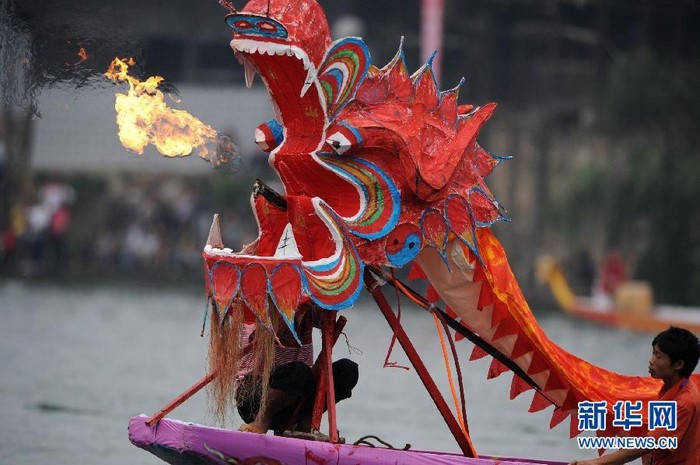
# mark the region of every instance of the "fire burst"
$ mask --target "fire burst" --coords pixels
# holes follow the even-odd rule
[[[157,87],[164,79],[159,76],[153,76],[141,81],[128,74],[129,67],[135,64],[134,59],[122,60],[116,57],[104,75],[116,82],[127,82],[129,86],[128,94],[117,93],[115,104],[120,141],[124,147],[141,155],[147,145],[151,144],[163,155],[171,157],[188,156],[196,149],[199,155],[216,166],[229,162],[233,156],[237,156],[237,149],[227,137],[218,135],[216,130],[183,110],[169,108],[164,99],[164,95]]]

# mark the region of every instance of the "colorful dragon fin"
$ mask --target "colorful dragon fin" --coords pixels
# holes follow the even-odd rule
[[[452,122],[456,129],[458,122],[458,116],[459,108],[458,101],[459,91],[465,80],[463,76],[458,84],[453,88],[440,93],[440,108],[443,119],[447,122]]]
[[[302,345],[294,327],[294,315],[300,304],[302,296],[303,286],[303,281],[301,272],[298,266],[284,262],[277,265],[270,274],[268,283],[269,287],[268,291],[278,312],[299,345]]]
[[[399,47],[393,59],[382,68],[380,69],[374,66],[370,66],[365,81],[358,89],[356,96],[356,100],[363,104],[372,105],[386,100],[390,95],[405,103],[409,102],[414,96],[413,84],[408,72],[403,51],[403,43],[404,39],[402,36]]]
[[[434,208],[429,208],[422,213],[420,220],[420,228],[427,244],[431,245],[438,253],[447,267],[449,268],[449,263],[447,259],[446,252],[449,234],[448,226],[444,216],[441,212]]]
[[[440,100],[440,93],[433,69],[432,65],[437,52],[433,53],[424,65],[411,76],[415,90],[415,97],[416,101],[420,102],[429,110],[435,109],[438,105]]]
[[[328,310],[339,310],[351,306],[357,299],[362,289],[362,277],[364,265],[354,244],[349,240],[350,232],[344,228],[342,219],[324,202],[318,198],[313,198],[313,207],[317,215],[326,225],[336,245],[336,251],[332,256],[311,262],[302,262],[304,269],[306,292],[318,305]]]
[[[347,103],[354,98],[355,93],[367,74],[370,62],[370,53],[366,45],[361,38],[353,37],[348,37],[335,41],[328,50],[318,71],[317,78],[326,100],[326,109],[328,120],[332,121]],[[311,84],[308,80],[302,90],[303,95]]]
[[[218,315],[219,319],[224,320],[227,312],[231,306],[239,290],[240,273],[237,267],[225,262],[220,262],[213,265],[209,270],[208,274],[209,284],[208,286],[210,290],[214,304],[214,308]]]

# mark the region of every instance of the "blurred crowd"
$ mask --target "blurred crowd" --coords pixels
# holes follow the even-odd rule
[[[0,244],[0,259],[2,274],[23,277],[91,277],[159,278],[168,279],[188,276],[201,271],[201,252],[206,242],[214,211],[219,213],[228,228],[221,228],[225,244],[234,250],[254,239],[256,234],[252,213],[238,214],[239,203],[247,204],[247,199],[232,199],[232,208],[218,206],[209,199],[205,188],[198,187],[196,182],[180,178],[133,178],[113,176],[98,191],[76,188],[67,182],[45,181],[37,188],[35,198],[13,209],[11,225],[3,232]]]
[[[10,265],[17,264],[18,270],[24,274],[38,274],[54,270],[66,257],[66,238],[71,221],[71,206],[75,200],[75,192],[70,186],[58,183],[47,183],[39,189],[35,199],[30,202],[14,206],[10,213],[10,224],[2,233],[2,242],[0,246],[0,256],[4,265]]]

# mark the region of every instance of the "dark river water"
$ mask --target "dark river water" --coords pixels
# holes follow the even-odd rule
[[[205,374],[207,338],[200,338],[204,302],[203,295],[193,290],[122,287],[68,287],[56,285],[0,281],[0,464],[58,464],[145,465],[162,463],[154,457],[129,444],[126,426],[131,415],[156,412]],[[413,369],[382,368],[392,333],[378,310],[365,301],[342,313],[349,319],[346,331],[350,347],[341,338],[333,355],[351,358],[360,364],[360,380],[352,398],[338,405],[338,422],[341,433],[350,443],[367,434],[374,434],[398,448],[409,442],[416,449],[459,451]],[[468,414],[473,443],[480,454],[564,460],[591,456],[590,452],[578,450],[575,440],[568,439],[568,425],[562,424],[552,430],[548,429],[551,409],[533,414],[527,412],[532,394],[527,392],[513,401],[509,400],[511,374],[487,381],[488,358],[468,363],[471,345],[463,340],[457,347],[463,359]],[[645,375],[651,335],[605,329],[555,313],[542,312],[539,321],[550,337],[568,350],[599,365],[631,375]],[[427,313],[404,306],[403,322],[450,403],[442,354],[432,319]],[[208,411],[206,394],[200,393],[172,413],[170,417],[207,424],[215,424]],[[407,359],[398,344],[391,359],[408,366]],[[237,427],[240,420],[235,416],[230,427]]]

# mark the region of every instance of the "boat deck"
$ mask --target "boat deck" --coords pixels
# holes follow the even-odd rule
[[[388,464],[416,465],[425,463],[448,465],[565,465],[565,462],[546,461],[529,459],[494,457],[468,458],[457,454],[426,451],[402,450],[371,447],[363,445],[334,444],[269,435],[263,435],[209,427],[170,419],[163,419],[153,427],[146,426],[147,416],[141,415],[132,418],[129,425],[129,438],[133,444],[152,453],[164,461],[173,465],[265,464],[269,465],[290,464],[331,465]]]

